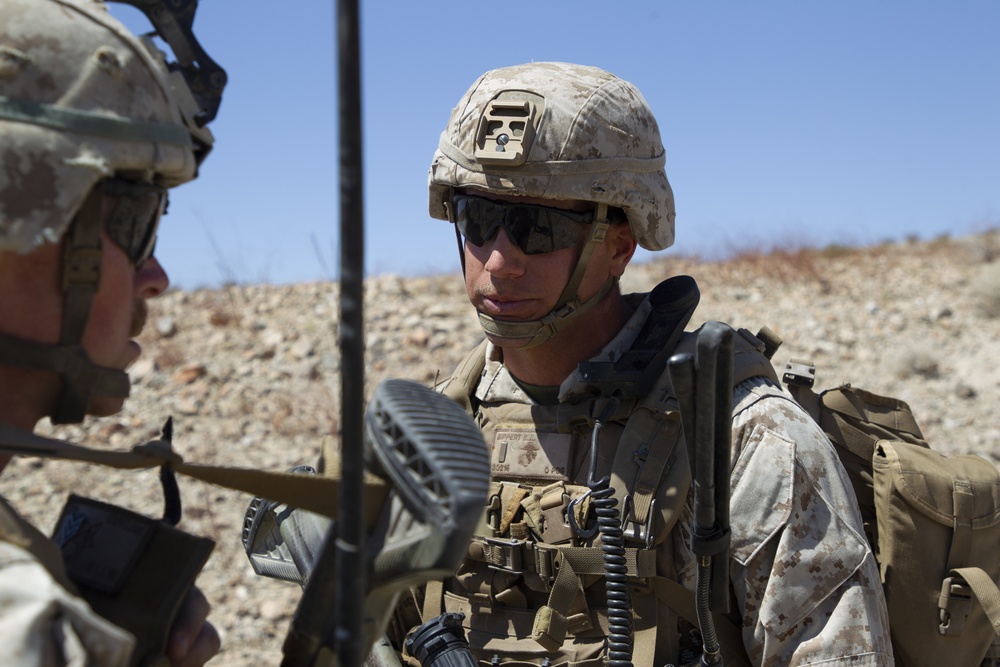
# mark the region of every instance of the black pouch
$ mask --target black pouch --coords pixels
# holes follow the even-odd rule
[[[98,614],[132,634],[137,640],[132,666],[145,667],[162,661],[171,629],[181,604],[207,560],[215,544],[211,539],[188,534],[165,523],[101,501],[71,495],[63,509],[52,538],[61,549],[68,575],[78,585],[81,595]]]

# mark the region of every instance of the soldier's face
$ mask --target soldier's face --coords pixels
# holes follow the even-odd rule
[[[93,297],[82,344],[90,359],[99,366],[124,370],[140,355],[140,347],[134,340],[146,319],[146,300],[160,294],[168,288],[169,281],[163,269],[154,257],[136,268],[122,249],[102,231],[102,261],[100,283]],[[57,344],[60,340],[64,303],[60,282],[62,262],[62,244],[48,244],[28,254],[2,253],[0,263],[0,332],[21,338],[47,344]],[[5,368],[5,372],[18,372],[19,393],[25,403],[18,407],[25,416],[24,426],[33,428],[35,421],[54,412],[63,384],[56,374],[44,371]],[[97,415],[111,415],[122,407],[123,399],[94,396],[88,412]]]
[[[504,229],[500,229],[494,236],[478,246],[465,239],[464,245],[466,286],[470,301],[477,310],[499,320],[512,322],[537,320],[552,311],[570,278],[581,252],[587,233],[582,234],[580,243],[576,246],[544,253],[528,255],[512,241]],[[592,255],[578,294],[583,301],[597,293],[609,274],[609,254],[605,244],[600,244]],[[488,198],[493,200],[555,207],[575,211],[584,211],[593,205],[585,202],[572,202],[525,197],[508,197],[490,194]],[[499,344],[517,344],[513,341],[493,341]]]
[[[146,301],[164,292],[169,285],[169,279],[156,258],[152,257],[138,267],[134,267],[124,251],[104,234],[102,246],[103,260],[101,281],[92,303],[91,311],[83,338],[83,346],[94,363],[100,366],[124,370],[140,356],[141,348],[135,340],[144,326],[148,312]],[[122,408],[123,399],[95,396],[91,402],[89,413],[96,415],[109,415]]]

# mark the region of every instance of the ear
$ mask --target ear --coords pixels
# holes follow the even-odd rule
[[[610,225],[605,241],[609,254],[609,265],[610,273],[616,277],[621,277],[634,254],[637,246],[637,242],[627,221]]]

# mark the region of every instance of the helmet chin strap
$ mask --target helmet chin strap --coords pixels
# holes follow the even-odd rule
[[[509,339],[529,340],[520,348],[525,349],[539,345],[567,328],[571,322],[588,311],[596,305],[611,291],[618,281],[617,277],[609,276],[599,291],[585,302],[581,302],[577,293],[592,255],[597,246],[604,242],[610,225],[607,214],[607,204],[600,203],[595,213],[594,221],[591,225],[591,233],[582,251],[570,278],[552,311],[538,320],[512,322],[498,320],[478,311],[479,322],[488,335]]]
[[[99,285],[102,258],[100,233],[102,196],[100,188],[94,187],[84,202],[65,236],[61,280],[64,302],[60,342],[56,346],[0,334],[0,364],[55,372],[61,376],[64,386],[55,413],[49,417],[54,424],[80,423],[84,418],[92,395],[127,398],[130,385],[127,373],[118,369],[97,366],[90,359],[82,345],[83,334],[88,320],[93,296]]]

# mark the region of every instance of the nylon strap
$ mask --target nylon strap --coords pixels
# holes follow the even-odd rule
[[[101,208],[103,198],[100,188],[91,189],[73,220],[64,239],[61,273],[61,287],[63,294],[63,308],[59,346],[70,351],[70,356],[61,358],[58,370],[64,385],[52,422],[58,424],[82,422],[92,395],[102,393],[94,381],[110,373],[117,374],[120,391],[108,392],[112,396],[123,398],[128,396],[129,386],[127,374],[108,368],[101,373],[82,348],[82,341],[89,317],[93,297],[100,285],[102,260],[102,246],[100,231],[102,223]]]
[[[579,576],[574,570],[572,560],[564,558],[553,583],[546,605],[538,609],[532,631],[532,638],[548,651],[556,651],[564,643],[568,627],[569,610],[574,600],[583,595],[582,583]]]
[[[990,576],[982,568],[964,567],[954,569],[949,572],[948,577],[957,575],[966,581],[987,615],[997,635],[1000,636],[1000,589]]]
[[[637,594],[634,590],[631,596],[633,612],[633,622],[632,663],[633,667],[655,667],[654,662],[657,644],[658,623],[656,597],[651,591],[644,594]]]
[[[967,480],[955,479],[953,483],[953,530],[948,559],[948,569],[956,569],[969,563],[973,536],[973,521],[975,509],[975,499],[971,483]]]
[[[0,453],[78,461],[129,470],[149,469],[165,465],[174,471],[202,481],[265,498],[317,513],[330,518],[336,518],[340,483],[339,476],[306,475],[265,471],[253,469],[184,463],[180,455],[171,449],[169,443],[156,440],[134,447],[131,451],[90,449],[61,440],[45,437],[0,424]],[[368,495],[363,503],[367,512],[366,525],[373,525],[389,493],[389,487],[385,482],[373,476],[366,476],[365,489]]]
[[[164,143],[191,149],[191,138],[187,129],[177,125],[122,117],[114,114],[87,111],[0,96],[0,119],[34,124],[75,133],[121,141]]]
[[[435,579],[427,582],[425,586],[423,602],[421,613],[421,621],[426,622],[443,614],[443,596],[444,594],[443,581]]]
[[[611,483],[617,498],[627,497],[631,488],[631,520],[643,526],[649,517],[649,510],[659,484],[670,461],[675,458],[674,452],[681,432],[677,412],[661,413],[649,411],[651,418],[648,422],[651,427],[650,432],[638,434],[644,453],[621,446],[630,432],[629,425],[636,429],[638,421],[634,416],[628,423],[618,446],[612,468]]]

